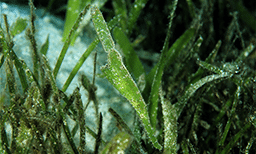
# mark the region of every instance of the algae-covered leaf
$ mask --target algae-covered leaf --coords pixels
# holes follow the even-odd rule
[[[134,107],[143,123],[147,133],[154,146],[158,149],[161,149],[162,147],[158,142],[156,137],[154,136],[154,132],[150,124],[147,109],[147,107],[139,90],[136,84],[125,66],[122,61],[121,55],[120,54],[115,48],[114,42],[112,38],[109,30],[101,13],[98,8],[94,7],[92,9],[92,17],[95,28],[98,36],[102,44],[104,49],[108,54],[108,64],[107,64],[101,68],[101,69],[103,73],[112,85],[125,97],[126,97],[133,106]]]
[[[92,7],[91,12],[92,18],[94,25],[95,29],[100,40],[105,51],[108,53],[113,49],[115,48],[115,45],[110,33],[110,32],[104,19],[100,11],[97,7]]]
[[[27,20],[22,18],[18,18],[15,23],[13,23],[10,30],[11,30],[12,37],[13,36],[14,36],[20,33],[24,30],[25,30],[25,29],[27,25]]]
[[[175,105],[175,106],[177,109],[177,117],[179,117],[189,98],[201,87],[205,84],[212,81],[219,79],[228,78],[226,77],[231,77],[231,75],[230,74],[225,72],[226,73],[218,74],[210,75],[205,77],[201,79],[195,83],[194,84],[190,84],[185,92],[179,100]]]
[[[132,142],[132,135],[131,137],[128,133],[124,132],[122,132],[118,133],[115,137],[114,136],[111,140],[101,152],[101,154],[113,154],[124,153],[127,148],[129,147]]]
[[[171,154],[177,153],[177,139],[178,135],[177,122],[178,119],[175,106],[169,101],[164,98],[163,93],[161,88],[160,91],[160,96],[161,100],[162,108],[164,123],[164,154],[168,154],[173,153]]]

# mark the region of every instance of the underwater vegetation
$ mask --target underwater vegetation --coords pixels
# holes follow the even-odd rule
[[[0,153],[150,153],[162,153],[166,154],[175,153],[223,153],[255,153],[256,125],[256,60],[256,37],[256,10],[249,6],[253,1],[244,2],[240,0],[236,2],[232,1],[210,0],[183,0],[163,1],[160,6],[157,0],[137,0],[133,1],[117,0],[79,0],[69,0],[67,4],[67,10],[63,34],[64,45],[53,69],[50,67],[46,55],[50,41],[47,39],[43,46],[38,50],[35,36],[36,30],[34,24],[36,18],[34,13],[35,5],[29,0],[29,5],[31,9],[30,20],[19,19],[12,25],[8,25],[8,14],[3,14],[4,25],[0,25],[0,69],[5,68],[6,82],[5,90],[10,98],[8,103],[4,102],[6,95],[1,95],[0,102]],[[84,74],[80,75],[81,86],[77,86],[70,96],[65,93],[80,68],[90,54],[94,51],[98,44],[102,45],[103,50],[107,53],[107,63],[101,67],[100,78],[106,78],[132,106],[134,110],[133,126],[128,125],[122,114],[112,108],[107,111],[116,119],[116,126],[119,130],[111,140],[107,141],[102,138],[104,115],[97,109],[101,99],[97,99],[95,80],[96,72],[97,54],[94,55],[94,73],[92,81]],[[70,45],[75,45],[75,41],[83,30],[85,25],[92,22],[96,37],[81,56],[79,60],[72,70],[62,88],[58,87],[56,81],[63,60]],[[26,35],[31,44],[32,64],[32,69],[15,53],[13,37],[25,30]],[[91,101],[95,108],[97,130],[93,130],[85,121],[86,108]],[[157,52],[161,55],[158,60],[142,59],[139,50],[145,50],[150,53]],[[95,138],[95,146],[92,152],[87,148],[86,132]],[[82,102],[80,88],[88,90],[88,102]],[[144,63],[151,63],[152,67],[149,72],[145,70]],[[73,128],[67,121],[69,117],[77,123]],[[21,83],[23,95],[18,92],[17,82]],[[79,143],[74,140],[75,134],[79,134]],[[15,80],[14,70],[18,73],[19,81]],[[51,0],[47,9],[55,2]],[[11,136],[6,135],[11,129]]]

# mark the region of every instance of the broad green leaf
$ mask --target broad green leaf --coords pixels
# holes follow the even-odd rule
[[[63,41],[65,42],[66,40],[69,36],[70,31],[75,23],[77,19],[80,12],[80,2],[81,4],[80,0],[68,0],[66,16],[64,28],[63,35]],[[73,35],[70,35],[71,39],[73,38]]]
[[[105,51],[108,53],[108,63],[104,66],[101,69],[103,73],[112,85],[125,97],[126,97],[133,106],[134,107],[143,123],[147,133],[154,146],[158,149],[161,149],[162,147],[158,142],[156,137],[154,136],[154,132],[150,124],[147,109],[147,107],[139,90],[136,84],[128,71],[122,61],[121,55],[120,54],[115,48],[114,42],[108,29],[104,19],[101,13],[98,8],[94,7],[92,9],[92,17],[93,21],[96,31]]]
[[[27,20],[22,18],[18,18],[15,23],[12,24],[11,28],[11,32],[12,36],[14,36],[20,33],[24,30],[25,30],[25,29],[27,25]]]

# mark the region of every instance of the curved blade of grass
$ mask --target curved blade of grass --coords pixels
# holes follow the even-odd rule
[[[147,100],[149,105],[148,111],[149,110],[150,121],[153,128],[154,130],[156,126],[157,117],[158,103],[158,96],[159,88],[161,83],[162,77],[164,70],[164,68],[166,65],[168,53],[169,43],[171,32],[172,21],[173,21],[175,11],[177,6],[178,0],[174,0],[171,7],[170,15],[170,19],[168,27],[167,33],[164,44],[162,49],[162,53],[159,61],[155,67],[150,73],[153,71],[154,74],[149,74],[148,78],[149,77],[153,78],[152,79],[146,78],[146,86],[149,85],[147,86],[151,88],[147,88],[146,91],[148,94],[150,91],[150,94],[148,98],[146,98],[146,102]],[[154,76],[149,76],[152,75]],[[145,97],[145,92],[144,95]]]
[[[193,36],[195,32],[195,29],[191,28],[191,29],[186,30],[183,35],[179,37],[168,51],[164,56],[162,52],[161,57],[166,58],[163,60],[159,61],[146,77],[146,87],[144,91],[143,90],[143,95],[146,102],[148,101],[148,94],[150,93],[154,77],[156,73],[156,71],[158,67],[162,61],[166,62],[167,61],[167,64],[166,64],[168,67],[179,54],[180,52],[187,44]],[[164,61],[165,59],[166,61]]]
[[[179,117],[189,98],[201,87],[205,84],[212,81],[219,79],[223,79],[229,77],[231,77],[232,76],[228,73],[224,73],[220,74],[216,74],[207,76],[201,79],[194,84],[190,84],[188,88],[185,89],[187,89],[183,95],[180,99],[175,105],[175,106],[177,109],[177,117]]]
[[[174,61],[174,58],[176,58],[183,47],[187,46],[186,45],[190,40],[193,36],[195,31],[193,30],[195,29],[189,29],[175,42],[169,50],[164,50],[161,55],[159,62],[157,64],[153,69],[148,76],[147,81],[147,85],[152,85],[149,98],[148,100],[149,104],[149,113],[152,126],[155,128],[156,124],[157,113],[158,101],[158,97],[159,87],[161,83],[162,77],[164,70],[165,66],[167,66],[172,62]]]
[[[220,39],[213,50],[206,59],[205,62],[210,63],[212,63],[214,60],[221,45],[221,41]],[[189,80],[190,80],[189,83],[194,83],[199,80],[202,76],[204,72],[203,68],[201,66],[197,71],[197,72],[193,74]]]
[[[104,19],[101,13],[98,8],[94,7],[92,9],[92,17],[93,21],[97,34],[99,37],[104,49],[108,54],[108,64],[102,67],[101,69],[103,73],[107,78],[112,85],[125,97],[126,97],[133,106],[137,112],[141,119],[143,123],[147,133],[154,146],[158,149],[161,149],[162,147],[158,142],[156,137],[154,136],[154,132],[150,124],[147,109],[147,107],[139,90],[136,84],[127,70],[122,61],[121,55],[116,50],[114,44],[114,42],[111,36]]]
[[[57,61],[57,62],[53,71],[54,78],[56,78],[57,75],[63,60],[66,53],[70,44],[71,40],[71,36],[74,34],[78,27],[83,17],[86,13],[90,6],[91,5],[89,5],[85,7],[82,12],[81,12],[76,20],[76,21],[69,33],[69,35],[65,41],[65,42],[62,49]]]
[[[128,70],[132,75],[135,79],[136,83],[138,83],[139,79],[142,76],[140,75],[145,75],[145,71],[143,66],[137,55],[134,50],[128,38],[123,31],[119,28],[114,28],[113,33],[113,35],[116,41],[119,45],[123,54],[124,54],[124,60],[125,66],[126,66]]]
[[[73,79],[83,64],[84,62],[90,54],[100,41],[98,40],[100,39],[95,39],[89,46],[80,58],[78,62],[77,62],[75,66],[69,75],[69,76],[64,85],[63,86],[62,91],[65,92]]]
[[[225,71],[219,68],[204,61],[202,61],[198,60],[199,67],[200,65],[201,67],[213,72],[218,74],[222,74],[224,71],[225,73]],[[227,71],[226,73],[228,73]]]

